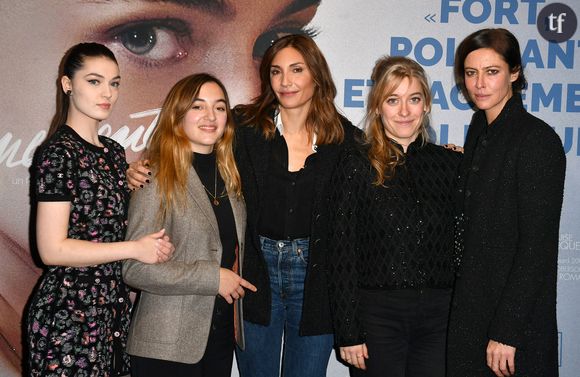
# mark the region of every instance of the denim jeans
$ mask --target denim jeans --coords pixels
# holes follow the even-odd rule
[[[266,326],[259,325],[244,321],[245,341],[245,351],[236,350],[237,361],[241,377],[272,377],[279,376],[281,371],[283,377],[325,377],[327,367],[333,344],[332,334],[315,336],[299,336],[299,329],[301,317],[309,243],[309,239],[275,240],[260,236],[262,251],[268,267],[272,300],[270,325]],[[282,365],[279,364],[282,353]]]

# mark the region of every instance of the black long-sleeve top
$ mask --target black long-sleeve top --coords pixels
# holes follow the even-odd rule
[[[244,319],[250,322],[265,325],[270,324],[271,310],[271,293],[267,266],[260,248],[258,228],[260,210],[263,204],[266,183],[272,161],[270,159],[273,141],[265,138],[258,127],[241,126],[236,128],[235,154],[242,182],[243,192],[247,208],[247,227],[243,270],[245,278],[257,287],[257,292],[246,291],[244,299]],[[337,167],[338,160],[343,150],[355,144],[362,135],[361,131],[350,123],[347,119],[343,117],[342,122],[345,134],[343,143],[318,145],[316,156],[317,173],[309,219],[305,220],[310,230],[309,255],[306,278],[304,284],[304,296],[300,328],[300,336],[328,334],[333,332],[328,295],[326,267],[329,218],[332,206],[329,201],[330,181],[333,172]]]
[[[375,175],[365,152],[352,149],[345,153],[330,186],[334,188],[331,200],[336,209],[332,220],[328,264],[330,297],[337,345],[346,346],[365,343],[365,334],[357,316],[358,289],[389,289],[452,288],[455,266],[453,241],[457,171],[460,160],[460,154],[429,143],[423,144],[419,138],[409,146],[403,163],[396,168],[395,175],[381,186],[374,185]]]
[[[303,168],[292,172],[288,171],[288,148],[285,140],[277,130],[272,143],[268,173],[265,177],[264,186],[257,230],[260,235],[273,239],[292,239],[309,237],[311,232],[311,218],[314,201],[315,186],[321,174],[321,164],[317,164],[318,155],[314,153],[307,157]]]

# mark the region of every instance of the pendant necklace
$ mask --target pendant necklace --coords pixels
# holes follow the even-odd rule
[[[217,162],[216,160],[214,167],[215,165],[214,174],[214,192],[213,194],[203,185],[204,188],[212,200],[211,201],[214,206],[218,206],[220,204],[219,200],[227,195],[223,191],[218,197],[217,192]],[[224,190],[225,192],[225,187]]]

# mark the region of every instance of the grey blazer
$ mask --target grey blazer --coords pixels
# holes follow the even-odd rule
[[[162,224],[157,220],[160,200],[155,182],[134,193],[130,201],[127,239],[137,239],[164,227],[176,248],[171,259],[164,263],[151,265],[132,260],[123,261],[123,275],[125,282],[141,291],[138,303],[133,313],[129,334],[127,352],[133,355],[185,363],[197,363],[204,354],[210,329],[214,303],[219,287],[219,272],[222,250],[217,221],[206,193],[198,176],[192,166],[188,180],[187,207],[173,209]],[[234,217],[239,245],[239,257],[240,275],[243,258],[246,222],[245,202],[230,193],[229,197]],[[244,348],[241,303],[237,300],[239,320],[236,327],[239,346]]]

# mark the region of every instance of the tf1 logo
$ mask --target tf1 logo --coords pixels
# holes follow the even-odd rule
[[[543,8],[540,12],[537,19],[537,27],[541,36],[548,41],[558,43],[566,41],[574,35],[577,27],[577,19],[573,10],[567,5],[560,3],[552,3]]]

